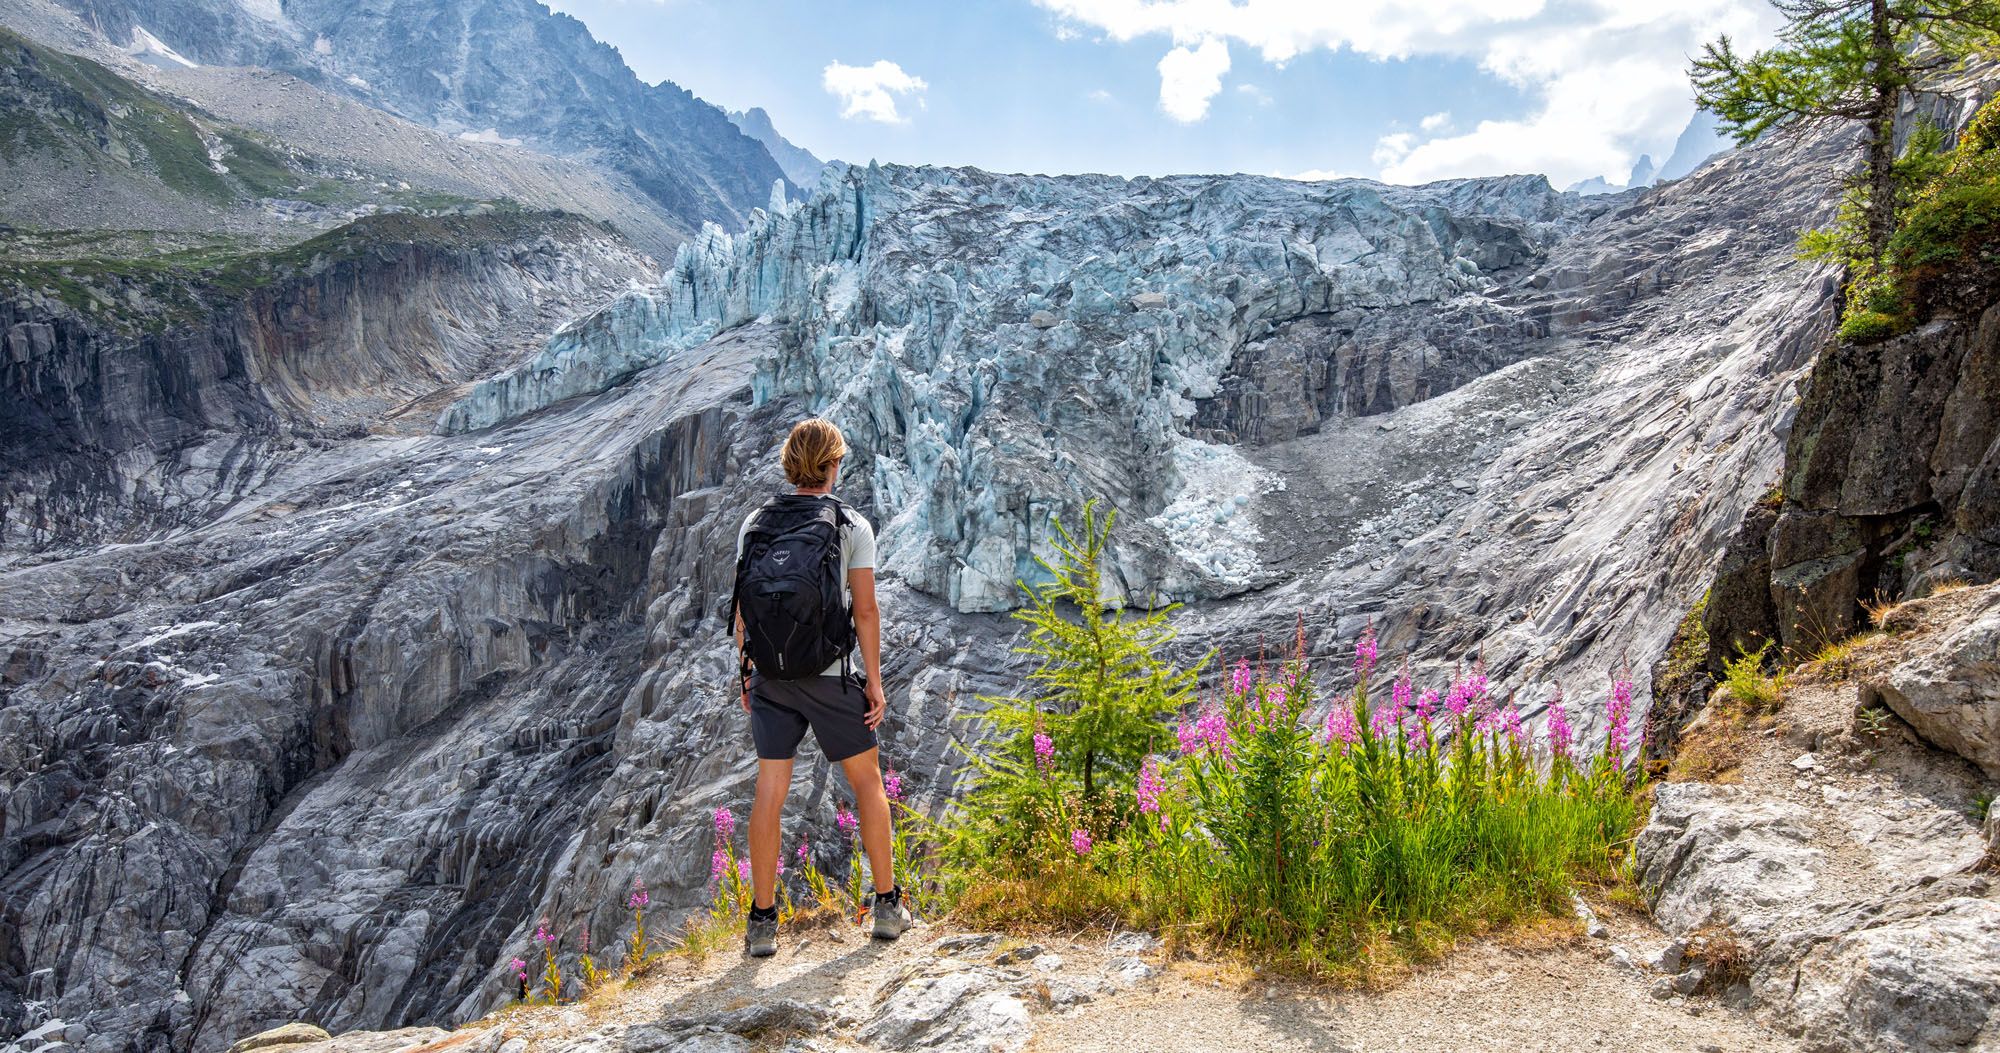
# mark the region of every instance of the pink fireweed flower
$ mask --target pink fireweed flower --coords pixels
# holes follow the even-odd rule
[[[1399,720],[1411,703],[1414,686],[1409,660],[1406,656],[1401,663],[1398,675],[1393,683],[1391,702],[1393,712]]]
[[[1465,680],[1454,680],[1444,697],[1443,704],[1445,711],[1455,719],[1464,717],[1472,708],[1472,696]]]
[[[1426,723],[1430,722],[1435,715],[1439,702],[1439,693],[1432,689],[1427,689],[1418,696],[1414,709],[1414,714],[1418,721]]]
[[[1511,743],[1518,745],[1524,741],[1525,733],[1519,709],[1510,698],[1508,702],[1502,711],[1501,726],[1503,731]]]
[[[1475,711],[1475,730],[1482,735],[1498,735],[1502,730],[1504,721],[1501,711],[1496,708],[1486,707]]]
[[[903,797],[903,786],[901,774],[891,768],[884,776],[884,785],[887,796],[892,801],[901,801]]]
[[[858,819],[853,813],[845,808],[839,808],[836,814],[836,825],[841,831],[851,834],[858,829]]]
[[[1622,668],[1612,683],[1610,699],[1607,708],[1609,725],[1607,733],[1607,753],[1614,767],[1622,767],[1629,744],[1631,707],[1633,699],[1633,687],[1629,679],[1629,668]]]
[[[1248,694],[1253,682],[1252,671],[1247,658],[1242,658],[1233,669],[1231,687],[1231,692],[1236,695],[1243,696]]]
[[[1431,743],[1428,729],[1436,713],[1439,702],[1439,693],[1433,689],[1427,689],[1418,696],[1414,709],[1414,721],[1409,732],[1411,749],[1428,749]]]
[[[1367,679],[1378,662],[1379,652],[1375,632],[1371,617],[1356,645],[1355,670],[1358,678]]]
[[[1397,707],[1377,707],[1370,715],[1369,726],[1372,734],[1377,738],[1387,739],[1401,723],[1401,712]]]
[[[727,806],[718,808],[715,812],[713,819],[715,831],[718,839],[725,842],[729,840],[733,835],[736,823],[735,818],[731,810]]]
[[[1183,722],[1176,726],[1176,735],[1179,752],[1184,755],[1191,754],[1202,748],[1205,743],[1205,737],[1197,723]]]
[[[527,977],[527,962],[517,956],[509,961],[509,966],[519,980],[525,981]]]
[[[1043,732],[1036,732],[1033,738],[1033,745],[1036,767],[1043,772],[1050,770],[1053,764],[1055,749],[1052,737]]]
[[[808,864],[810,861],[809,843],[802,840],[798,846],[795,854],[798,861],[801,865]]]
[[[545,918],[539,922],[537,930],[533,938],[537,942],[546,945],[553,945],[557,939],[556,935],[549,929],[547,919]]]
[[[1489,695],[1490,684],[1484,670],[1483,656],[1474,659],[1472,672],[1465,682],[1468,699],[1475,710],[1483,710],[1491,706],[1491,700]]]
[[[1078,856],[1086,855],[1092,850],[1093,842],[1090,834],[1085,828],[1074,828],[1070,840],[1071,846]]]
[[[1196,728],[1209,752],[1225,754],[1230,753],[1231,737],[1226,714],[1218,708],[1205,709],[1197,719]]]
[[[748,882],[751,880],[751,864],[749,858],[745,858],[738,861],[737,868],[737,874],[739,881]]]
[[[1359,738],[1359,732],[1354,711],[1344,704],[1336,704],[1326,718],[1322,741],[1330,745],[1336,741],[1342,744],[1343,752]]]
[[[783,877],[786,872],[786,865],[781,855],[776,864],[776,868],[775,872],[777,877]]]
[[[720,880],[727,869],[729,858],[727,851],[719,848],[712,853],[711,862],[711,880]]]
[[[1570,760],[1574,740],[1574,732],[1568,720],[1561,687],[1557,683],[1549,708],[1546,723],[1546,734],[1552,757]]]
[[[589,953],[589,930],[587,926],[581,930],[580,941],[581,953],[587,956]]]
[[[1157,760],[1149,755],[1144,762],[1137,781],[1137,799],[1139,808],[1142,813],[1151,814],[1159,812],[1161,797],[1165,789],[1165,783],[1160,776]]]
[[[633,891],[628,898],[627,909],[639,910],[647,906],[649,902],[649,896],[642,880],[635,879]]]

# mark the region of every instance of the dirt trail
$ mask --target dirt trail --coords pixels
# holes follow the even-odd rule
[[[751,1037],[751,1049],[819,1051],[909,1048],[1143,1053],[1274,1050],[1514,1051],[1637,1049],[1668,1051],[1789,1051],[1803,1048],[1706,997],[1656,997],[1656,976],[1630,962],[1656,950],[1666,939],[1641,920],[1607,915],[1609,933],[1600,939],[1565,930],[1515,942],[1481,941],[1383,991],[1347,991],[1257,976],[1252,970],[1169,955],[1140,934],[1023,940],[921,926],[893,945],[826,931],[784,937],[777,957],[753,962],[730,947],[698,963],[680,960],[658,969],[630,990],[580,1006],[511,1011],[501,1016],[508,1036],[529,1039],[533,1050],[636,1049],[635,1029],[796,1001],[831,1011],[810,1030],[776,1028]],[[905,1035],[880,1023],[901,1013],[939,1025],[966,1016],[994,1028]],[[1021,991],[1024,1019],[1009,1022],[1002,1007],[968,1015],[963,1007],[989,989]],[[912,1000],[908,990],[933,984]]]

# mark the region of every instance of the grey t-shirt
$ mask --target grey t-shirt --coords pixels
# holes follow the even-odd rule
[[[839,576],[844,604],[851,607],[853,601],[847,573],[854,569],[873,569],[876,565],[876,545],[872,527],[865,518],[851,508],[846,508],[840,533],[841,541],[841,563]],[[740,527],[736,547],[737,560],[741,559],[748,530],[756,515],[754,509]],[[850,655],[849,664],[858,673],[865,673],[863,661],[857,644],[856,652]],[[837,661],[824,670],[822,675],[837,676],[841,673],[841,663]]]

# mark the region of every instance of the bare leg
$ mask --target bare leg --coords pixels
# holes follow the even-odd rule
[[[782,809],[789,790],[794,764],[792,760],[769,760],[760,758],[754,800],[747,833],[753,888],[753,905],[766,908],[776,905],[776,870],[780,848]]]
[[[879,762],[878,749],[871,749],[841,762],[843,772],[855,794],[862,843],[869,862],[876,892],[887,893],[895,888],[890,811]]]

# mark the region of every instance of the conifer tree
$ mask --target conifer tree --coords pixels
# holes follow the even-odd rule
[[[995,699],[990,719],[1011,732],[1016,752],[1025,753],[1035,732],[1047,733],[1057,745],[1055,764],[1078,780],[1087,798],[1094,792],[1104,774],[1135,771],[1145,755],[1159,746],[1166,733],[1162,720],[1189,703],[1198,671],[1174,668],[1159,657],[1174,635],[1167,616],[1180,605],[1170,604],[1138,612],[1104,601],[1102,565],[1116,512],[1099,513],[1094,499],[1084,504],[1080,534],[1057,521],[1050,542],[1058,557],[1056,564],[1035,557],[1050,579],[1036,584],[1020,583],[1030,602],[1013,616],[1029,626],[1026,643],[1015,650],[1041,660],[1030,676],[1034,697]]]
[[[1895,230],[1898,193],[1893,122],[1900,95],[1927,76],[1952,68],[1974,51],[1991,47],[2000,37],[2000,3],[1995,0],[1773,0],[1786,21],[1774,47],[1746,56],[1737,52],[1727,36],[1707,45],[1690,70],[1698,104],[1716,114],[1741,145],[1768,132],[1837,122],[1858,122],[1864,130],[1865,165],[1859,185],[1869,259],[1880,261]]]

